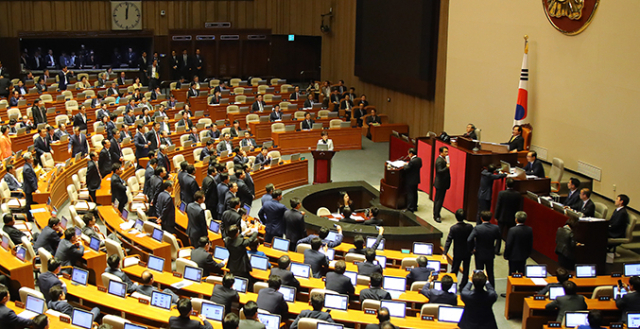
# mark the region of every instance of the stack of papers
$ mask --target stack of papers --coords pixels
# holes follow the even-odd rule
[[[125,222],[119,225],[122,230],[128,230],[132,228],[134,226],[135,222],[136,221],[127,221],[129,222]]]
[[[547,279],[541,278],[531,278],[530,280],[535,284],[533,285],[540,286],[546,286],[548,284],[546,280]]]
[[[138,264],[139,260],[137,257],[128,257],[123,260],[123,267],[127,267]]]
[[[579,221],[592,222],[605,221],[605,219],[592,217],[583,217],[579,219]]]
[[[181,289],[185,287],[189,286],[193,284],[193,281],[186,280],[182,280],[182,281],[172,284],[171,287],[177,289]]]
[[[401,160],[398,160],[394,161],[387,161],[387,164],[395,168],[401,168],[405,166],[406,162]]]

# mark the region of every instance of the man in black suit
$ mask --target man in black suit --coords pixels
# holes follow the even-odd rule
[[[580,212],[586,217],[595,217],[595,205],[590,198],[591,190],[587,188],[583,188],[580,192],[580,198],[579,202],[575,204],[576,208],[574,209]]]
[[[248,150],[252,151],[257,147],[257,143],[256,143],[255,139],[251,138],[251,133],[247,130],[245,131],[244,132],[244,137],[240,142],[240,147],[244,147],[248,146],[251,148]]]
[[[183,48],[182,55],[178,57],[178,61],[180,73],[182,77],[186,77],[185,78],[190,80],[191,75],[192,71],[192,61],[190,57],[188,56],[187,51],[188,50],[184,49]]]
[[[167,153],[167,146],[166,144],[162,144],[158,149],[157,160],[158,158],[158,167],[164,167],[167,171],[171,172],[171,161],[168,156]]]
[[[295,91],[290,94],[290,100],[295,101],[297,101],[300,97],[300,88],[299,86],[295,86],[294,90]]]
[[[80,107],[79,112],[79,113],[74,116],[73,119],[73,123],[74,127],[79,126],[81,131],[83,130],[87,130],[87,123],[86,108],[84,105]]]
[[[39,98],[35,100],[34,105],[32,108],[32,112],[33,122],[34,126],[38,127],[37,126],[42,123],[47,123],[46,109],[44,105],[44,102]]]
[[[512,135],[509,141],[507,142],[509,149],[510,152],[516,152],[524,150],[524,138],[520,135],[522,135],[522,127],[518,125],[517,125],[513,127],[512,131]]]
[[[184,190],[185,194],[181,193],[181,200],[188,204],[192,203],[194,200],[195,193],[200,191],[200,188],[196,180],[195,175],[195,167],[192,165],[187,165],[187,175],[184,176]]]
[[[291,209],[286,210],[284,214],[284,219],[286,228],[285,231],[287,237],[290,241],[289,248],[290,251],[295,251],[298,241],[299,240],[307,236],[307,233],[305,225],[305,211],[300,211],[301,205],[301,199],[295,197],[290,200]]]
[[[440,154],[435,163],[435,173],[434,186],[435,190],[433,216],[435,221],[439,223],[441,222],[440,212],[445,198],[446,192],[450,187],[451,183],[450,168],[450,164],[448,160],[449,151],[447,146],[443,146],[438,149]]]
[[[281,285],[281,280],[279,276],[275,275],[270,275],[268,282],[268,288],[264,288],[259,291],[256,303],[257,303],[258,307],[267,311],[272,314],[276,314],[280,315],[282,319],[288,318],[288,305],[284,299],[284,296],[278,291]]]
[[[509,275],[516,273],[525,273],[526,260],[529,258],[533,248],[533,235],[532,228],[524,225],[528,215],[523,211],[519,211],[515,214],[516,226],[509,229],[504,253],[504,258],[509,262]]]
[[[239,301],[239,295],[237,291],[232,288],[235,282],[235,276],[231,273],[226,273],[222,279],[222,284],[214,286],[210,299],[214,303],[225,306],[225,313],[227,314],[232,313],[232,304]]]
[[[576,284],[571,281],[565,281],[563,284],[565,295],[563,296],[558,296],[556,300],[552,301],[545,306],[546,311],[553,311],[558,310],[556,321],[562,322],[566,312],[587,310],[588,307],[586,303],[584,295],[576,295]]]
[[[237,276],[251,279],[250,273],[252,268],[247,253],[246,248],[252,241],[257,240],[258,232],[254,232],[251,236],[247,238],[240,235],[240,227],[234,224],[230,226],[227,237],[224,238],[225,246],[229,252],[229,260],[227,266],[230,272]]]
[[[8,98],[10,92],[11,82],[8,78],[8,74],[3,74],[1,75],[0,76],[0,97],[3,97]]]
[[[256,112],[264,112],[264,108],[266,105],[266,104],[263,100],[263,96],[262,94],[258,94],[255,101],[252,105],[251,112],[255,113]]]
[[[515,225],[514,220],[516,212],[521,211],[523,199],[521,194],[513,189],[514,183],[513,179],[509,178],[506,181],[506,189],[498,193],[495,211],[495,214],[502,237],[506,239],[506,234],[510,228]]]
[[[69,137],[69,144],[68,151],[72,157],[79,153],[85,156],[88,152],[88,147],[86,135],[80,132],[80,127],[74,127],[74,135]]]
[[[420,281],[428,281],[430,278],[434,270],[433,268],[427,268],[428,260],[425,256],[421,255],[416,258],[417,267],[412,268],[406,277],[407,285],[410,286],[413,282]]]
[[[340,107],[340,109],[345,110],[346,121],[347,120],[348,122],[351,118],[351,112],[353,108],[353,102],[348,94],[346,94],[344,100],[342,100]]]
[[[457,306],[457,294],[449,292],[450,288],[454,285],[453,278],[449,275],[444,275],[441,280],[441,290],[429,288],[431,281],[429,284],[425,284],[421,290],[420,293],[429,299],[428,303],[447,304],[453,306]]]
[[[140,158],[144,158],[147,157],[149,151],[149,147],[151,143],[148,141],[144,135],[143,130],[143,125],[139,124],[137,127],[137,132],[135,136],[134,137],[134,143],[136,151],[135,150],[137,162]]]
[[[25,163],[23,167],[23,191],[25,195],[26,204],[25,209],[29,221],[33,220],[30,209],[33,202],[33,193],[38,190],[38,176],[35,172],[33,168],[33,160],[31,152],[26,152],[23,156]]]
[[[477,140],[477,136],[475,131],[476,129],[475,125],[469,123],[466,128],[466,132],[461,136],[472,140]]]
[[[150,142],[149,147],[149,151],[156,151],[161,143],[160,140],[160,123],[154,123],[151,130],[149,130],[146,134],[146,139]]]
[[[183,298],[178,301],[177,306],[180,315],[176,317],[177,316],[171,316],[169,319],[169,329],[212,329],[213,327],[204,314],[199,314],[198,317],[200,321],[195,320],[191,320],[192,303],[189,298]]]
[[[566,208],[579,209],[581,204],[580,199],[580,191],[579,189],[580,185],[580,181],[576,178],[572,177],[567,183],[567,187],[569,190],[568,195],[563,204]]]
[[[87,188],[89,192],[92,202],[97,202],[96,191],[100,189],[102,177],[99,170],[98,165],[99,160],[98,155],[94,152],[90,152],[89,156],[90,160],[87,163],[87,169],[86,176]]]
[[[623,296],[614,296],[617,308],[622,312],[622,317],[621,322],[626,322],[626,318],[625,314],[628,312],[640,312],[640,292],[637,291],[640,289],[640,276],[634,276],[629,279],[629,285],[622,283],[623,287],[627,290],[627,294]]]
[[[370,248],[366,248],[364,253],[365,257],[365,261],[357,263],[358,271],[358,275],[371,276],[372,273],[383,273],[382,267],[378,264],[374,264],[376,254],[376,250]]]
[[[527,175],[531,175],[536,176],[539,178],[544,178],[545,176],[544,169],[541,161],[537,159],[537,153],[534,151],[530,151],[527,155],[527,160],[528,162],[524,169]]]
[[[628,196],[624,194],[619,194],[614,203],[616,209],[613,213],[609,221],[609,238],[622,238],[626,236],[626,231],[629,224],[629,216],[626,208],[630,200]]]
[[[259,218],[265,226],[265,240],[263,241],[271,242],[274,236],[282,237],[285,232],[285,227],[284,214],[287,209],[284,205],[279,202],[282,200],[282,190],[277,189],[272,193],[273,200],[263,205],[258,214]]]
[[[317,278],[321,278],[325,270],[329,263],[327,256],[323,253],[318,250],[322,247],[322,241],[319,237],[315,237],[310,241],[311,249],[304,250],[304,264],[310,265],[312,271],[313,277]],[[324,246],[325,252],[329,247]]]
[[[5,213],[3,216],[3,221],[4,223],[3,230],[10,238],[14,245],[18,245],[22,244],[22,237],[27,236],[23,232],[18,229],[14,227],[15,221],[11,213]]]
[[[447,238],[444,249],[444,258],[446,256],[452,243],[453,243],[453,262],[450,272],[457,276],[461,263],[463,268],[462,277],[460,281],[460,287],[464,287],[468,281],[471,255],[468,248],[467,240],[473,229],[473,226],[464,222],[466,217],[463,209],[458,209],[455,214],[457,221],[457,223],[451,226]]]
[[[495,255],[499,253],[501,245],[501,236],[498,226],[490,223],[493,214],[489,211],[483,211],[480,215],[482,220],[482,224],[476,226],[469,236],[468,240],[469,249],[475,256],[476,271],[485,269],[491,286],[494,286],[494,261]]]
[[[473,273],[472,282],[468,282],[463,289],[461,293],[461,299],[465,304],[463,314],[458,325],[460,329],[498,329],[492,307],[498,297],[492,284],[487,282],[487,277],[483,272]],[[470,290],[473,284],[474,290]]]
[[[59,219],[55,217],[51,217],[48,222],[47,226],[44,227],[41,232],[34,244],[33,248],[36,252],[39,248],[43,248],[50,253],[54,253],[56,251],[61,238],[64,232]]]
[[[128,198],[126,192],[127,188],[125,182],[121,177],[124,171],[120,163],[114,163],[112,166],[111,189],[112,203],[115,203],[116,199],[119,203],[118,205],[118,209],[121,213],[128,201]]]
[[[198,267],[203,269],[203,277],[209,276],[213,273],[218,274],[218,275],[223,273],[222,269],[224,266],[227,260],[223,260],[222,262],[218,263],[214,260],[210,251],[210,242],[208,236],[201,236],[196,242],[191,245],[198,247],[192,251],[191,256],[191,260],[195,262],[198,266]]]
[[[313,125],[315,122],[312,118],[310,111],[305,113],[305,118],[302,122],[301,127],[301,129],[305,130],[309,130],[313,128]]]
[[[61,271],[61,261],[53,256],[46,264],[41,265],[46,267],[48,271],[41,274],[38,279],[38,286],[45,299],[46,302],[50,302],[51,298],[49,294],[51,288],[57,285],[61,286],[63,285],[62,281],[58,277]]]
[[[54,257],[58,259],[63,267],[74,266],[81,262],[84,254],[84,246],[81,237],[76,235],[75,228],[69,226],[65,231],[64,238],[60,243],[54,255]]]
[[[66,287],[63,288],[61,285],[57,285],[50,288],[49,295],[51,299],[47,304],[48,309],[64,314],[70,317],[74,316],[73,315],[74,307],[66,301]],[[92,315],[92,321],[95,322],[100,314],[100,309],[97,307],[95,307],[89,311]]]
[[[136,292],[144,295],[150,297],[152,296],[153,291],[160,291],[158,288],[154,286],[154,278],[152,273],[148,270],[144,270],[140,276],[141,280],[138,282],[142,283],[136,287]],[[166,288],[161,292],[171,295],[172,304],[176,304],[179,300],[179,296],[170,289]]]
[[[203,179],[202,184],[202,191],[204,191],[206,208],[211,212],[212,218],[218,218],[217,207],[218,201],[217,186],[214,179],[214,175],[217,171],[214,166],[209,166],[207,169],[207,176]]]
[[[283,117],[282,109],[281,109],[279,105],[275,105],[272,110],[272,111],[269,116],[271,122],[277,121],[281,121]]]
[[[367,116],[366,121],[365,121],[367,125],[377,124],[381,124],[381,120],[380,116],[377,115],[377,110],[374,108],[372,108],[370,112],[369,116]],[[365,105],[362,103],[361,103],[361,104]]]
[[[303,105],[304,108],[312,108],[314,103],[315,103],[313,93],[312,95],[311,93],[307,95],[307,101],[306,99]]]
[[[73,75],[73,71],[68,70],[67,66],[63,66],[62,70],[58,75],[59,80],[58,83],[58,88],[62,91],[67,89],[67,85],[69,84],[70,79]]]
[[[203,191],[197,191],[194,195],[195,200],[187,205],[186,211],[188,219],[188,224],[186,232],[192,246],[196,246],[201,237],[208,237],[208,231],[206,222],[205,217],[205,210],[201,206],[205,199]]]
[[[161,192],[157,195],[155,205],[158,220],[157,224],[161,224],[163,230],[171,233],[175,233],[175,204],[171,194],[173,191],[173,182],[169,181],[164,181],[160,188]]]
[[[120,86],[124,86],[126,83],[126,76],[125,72],[121,72],[120,76],[117,79],[117,85]]]
[[[383,278],[382,274],[378,272],[373,272],[370,276],[370,287],[367,289],[362,289],[359,296],[360,303],[362,304],[365,299],[376,300],[391,300],[392,298],[389,292],[382,288],[382,284]]]
[[[113,162],[112,157],[110,150],[111,146],[111,142],[107,139],[102,139],[102,145],[103,147],[100,152],[99,156],[98,165],[101,176],[103,177],[107,175],[111,172]]]
[[[388,308],[386,307],[381,307],[378,311],[378,313],[376,317],[380,323],[376,324],[371,323],[366,325],[367,326],[363,329],[389,329],[389,328],[393,329],[398,328],[392,324],[391,325],[390,318],[390,312]]]
[[[36,138],[34,142],[34,146],[36,154],[36,163],[40,163],[41,161],[41,156],[45,153],[49,153],[53,154],[50,143],[47,138],[47,133],[46,128],[42,128],[39,132],[40,136]]]
[[[10,308],[5,305],[10,299],[10,293],[8,288],[4,285],[0,285],[0,321],[3,325],[3,328],[10,329],[14,329],[31,328],[35,322],[33,320],[20,317]]]
[[[508,175],[502,174],[497,173],[497,168],[491,163],[487,168],[483,169],[481,173],[481,177],[480,184],[478,192],[478,210],[476,219],[476,223],[480,225],[480,213],[483,211],[489,211],[491,208],[492,189],[494,180],[502,179]]]
[[[417,152],[415,148],[410,148],[408,151],[408,155],[410,159],[403,169],[405,172],[405,178],[407,193],[407,210],[413,212],[417,211],[418,207],[418,186],[420,182],[420,170],[422,166],[422,159],[417,156]],[[436,220],[439,221],[439,212]]]
[[[122,282],[126,284],[128,293],[132,293],[136,291],[138,284],[133,282],[126,273],[123,272],[120,268],[121,259],[118,254],[113,254],[107,258],[107,267],[104,272],[111,274],[121,279]]]
[[[320,294],[316,294],[311,297],[310,302],[313,310],[302,310],[296,318],[290,327],[290,329],[295,329],[299,328],[298,324],[301,318],[310,318],[319,320],[331,323],[335,323],[334,322],[329,312],[323,312],[322,309],[324,306],[324,296]]]
[[[291,262],[289,256],[284,255],[279,258],[277,263],[277,267],[273,267],[270,271],[270,275],[276,275],[280,277],[283,285],[295,287],[296,289],[300,289],[300,283],[289,269]]]

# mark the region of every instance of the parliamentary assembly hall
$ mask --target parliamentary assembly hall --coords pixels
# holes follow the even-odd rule
[[[369,0],[21,0],[0,0],[0,198],[0,329],[371,329],[428,328],[455,329],[640,328],[640,277],[639,172],[631,168],[640,161],[640,144],[635,138],[640,90],[640,44],[637,40],[639,0],[454,1],[450,0],[373,1]]]

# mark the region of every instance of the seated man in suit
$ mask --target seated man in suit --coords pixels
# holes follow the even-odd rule
[[[182,117],[178,122],[177,125],[178,127],[183,126],[185,126],[185,130],[189,130],[194,127],[194,126],[191,120],[188,116],[188,112],[184,110],[181,110],[180,113]]]
[[[219,105],[221,100],[221,93],[219,90],[214,92],[214,96],[210,99],[209,105]]]
[[[252,301],[248,301],[243,308],[243,312],[246,319],[240,320],[238,328],[249,329],[265,329],[265,325],[260,322],[258,316],[258,307],[256,302]],[[231,313],[234,315],[236,314]]]
[[[209,156],[210,157],[209,161],[211,164],[211,161],[217,157],[217,153],[214,145],[214,141],[210,139],[206,142],[206,147],[201,150],[199,161],[203,161],[205,157]]]
[[[253,151],[257,146],[255,139],[251,138],[251,134],[249,131],[245,131],[244,134],[244,140],[243,138],[240,142],[240,147],[244,147],[248,146],[250,147],[250,151]]]
[[[269,165],[271,161],[271,157],[268,156],[268,148],[262,146],[261,153],[257,154],[256,158],[254,162],[255,164],[259,164],[262,166]]]
[[[336,225],[337,232],[336,236],[336,240],[330,240],[326,239],[329,234],[330,229],[326,227],[321,228],[318,235],[312,234],[302,239],[298,240],[297,244],[305,243],[309,244],[312,243],[313,239],[319,237],[321,240],[323,246],[327,246],[329,248],[334,248],[340,245],[343,239],[342,228],[340,225]]]
[[[324,306],[324,296],[320,294],[316,294],[311,297],[311,305],[314,310],[302,310],[296,318],[290,327],[290,329],[297,329],[300,319],[305,318],[310,318],[328,322],[330,323],[334,323],[331,316],[329,312],[323,312],[322,309]]]
[[[199,143],[200,141],[199,137],[196,126],[192,127],[190,131],[189,137],[188,139],[193,143]]]
[[[214,285],[213,291],[210,300],[215,303],[221,305],[225,305],[225,313],[227,314],[231,313],[232,304],[239,301],[239,295],[237,291],[232,288],[235,282],[235,276],[231,273],[226,273],[223,277],[222,284],[218,285]]]
[[[551,287],[561,287],[565,281],[566,281],[570,278],[570,274],[569,271],[561,267],[559,267],[556,271],[556,275],[557,282],[549,283],[541,290],[536,294],[541,295],[547,295],[549,292]]]
[[[62,313],[72,318],[74,307],[66,301],[66,289],[59,285],[55,285],[49,289],[49,295],[51,299],[47,304],[48,308],[55,311]],[[96,322],[96,320],[100,314],[100,310],[98,307],[94,307],[91,311],[93,318],[92,322]]]
[[[590,198],[591,190],[587,188],[583,188],[580,192],[580,201],[575,204],[575,210],[580,212],[586,217],[595,217],[595,205]]]
[[[558,296],[556,300],[552,301],[545,306],[546,311],[551,311],[558,310],[556,321],[561,322],[563,319],[566,312],[575,311],[587,310],[587,305],[585,301],[585,297],[582,295],[576,295],[576,284],[571,281],[566,281],[562,284],[565,292],[565,296]]]
[[[629,279],[629,285],[622,283],[623,287],[627,292],[627,294],[623,296],[614,296],[616,305],[618,309],[622,312],[622,317],[621,322],[626,322],[626,318],[625,314],[628,312],[640,312],[640,276],[634,276]]]
[[[518,125],[517,125],[513,127],[512,131],[512,135],[510,139],[507,143],[509,147],[509,151],[512,152],[516,152],[524,150],[524,138],[520,135],[522,135],[522,127]]]
[[[541,161],[537,159],[537,153],[534,151],[530,151],[527,155],[527,160],[528,162],[524,169],[525,170],[527,175],[531,175],[536,176],[539,178],[544,178],[545,176],[544,169]]]
[[[128,276],[127,274],[123,272],[120,268],[121,259],[118,254],[114,254],[109,256],[107,260],[107,268],[105,269],[105,273],[108,273],[117,277],[121,279],[122,282],[126,284],[128,293],[132,293],[136,291],[138,284],[133,282]]]
[[[322,247],[322,240],[318,237],[314,237],[311,241],[311,249],[304,250],[304,264],[310,265],[313,275],[313,277],[318,278],[322,277],[324,272],[326,268],[329,264],[329,260],[325,254],[319,251],[320,247]],[[324,247],[325,251],[329,248],[325,245]]]
[[[449,275],[444,275],[441,280],[441,290],[434,289],[430,289],[429,286],[432,280],[429,281],[429,284],[424,285],[420,292],[422,294],[428,298],[430,303],[448,304],[453,306],[457,306],[457,294],[449,292],[449,290],[454,284],[452,277]]]
[[[305,130],[309,130],[313,128],[313,124],[316,122],[312,119],[311,113],[306,111],[304,121],[303,119],[301,129]]]
[[[626,231],[629,224],[629,216],[626,208],[630,200],[628,196],[624,194],[619,194],[614,203],[616,209],[610,218],[609,223],[609,238],[622,238],[626,236]]]
[[[225,133],[223,136],[223,140],[218,143],[217,148],[218,153],[222,153],[224,151],[228,151],[230,155],[233,151],[233,146],[230,139],[231,137],[229,133]]]
[[[257,307],[263,309],[271,313],[280,315],[282,319],[287,319],[289,311],[288,305],[284,299],[283,294],[278,291],[281,286],[281,280],[279,276],[275,275],[270,275],[268,281],[268,288],[264,288],[259,291],[257,299]]]
[[[291,261],[288,255],[282,255],[278,260],[277,267],[272,268],[270,272],[271,275],[276,275],[280,277],[283,285],[295,287],[298,290],[300,286],[300,283],[289,269]]]
[[[579,189],[580,185],[580,181],[576,178],[572,177],[567,183],[567,187],[569,190],[568,195],[563,204],[565,208],[575,208],[580,209],[580,191]]]
[[[307,101],[306,99],[303,105],[303,108],[308,108],[306,109],[312,108],[315,102],[314,97],[315,96],[311,93],[310,92],[307,96]]]
[[[218,129],[217,125],[214,123],[213,123],[206,128],[208,129],[207,136],[208,136],[213,139],[219,139],[220,137],[220,132]]]
[[[283,117],[282,108],[281,110],[280,105],[275,105],[272,110],[269,117],[271,122],[280,121],[282,121]]]
[[[259,94],[258,96],[257,94],[256,100],[252,105],[251,112],[255,113],[256,112],[264,112],[264,107],[265,109],[266,104],[263,100],[263,95]]]
[[[223,274],[222,268],[225,266],[226,260],[221,261],[223,262],[218,263],[214,260],[210,252],[210,242],[208,236],[201,236],[198,241],[198,247],[192,251],[191,256],[191,260],[195,262],[198,266],[198,267],[203,269],[203,277],[211,275],[213,273],[219,274]]]
[[[21,191],[23,187],[23,184],[18,181],[15,167],[11,164],[8,164],[6,167],[7,172],[4,177],[3,179],[7,184],[9,188],[10,191]]]
[[[39,248],[43,248],[49,252],[54,253],[57,249],[59,243],[64,231],[61,224],[59,219],[55,217],[51,217],[48,222],[47,226],[44,227],[35,242],[33,247],[36,252]]]
[[[3,328],[10,329],[21,329],[27,327],[32,327],[34,323],[33,320],[17,316],[13,310],[6,306],[6,303],[9,302],[11,296],[8,288],[4,285],[0,285],[0,321],[3,325]]]
[[[373,272],[370,276],[370,288],[361,290],[359,298],[361,304],[365,299],[380,300],[391,300],[392,298],[389,292],[382,288],[383,275],[378,272]]]
[[[370,276],[374,273],[383,273],[382,265],[374,263],[376,254],[376,250],[370,248],[366,248],[364,253],[366,261],[357,263],[358,271],[358,275]]]
[[[151,297],[153,291],[160,291],[159,289],[154,286],[154,280],[153,275],[150,271],[146,270],[141,274],[140,286],[139,284],[135,291],[143,295]],[[171,295],[172,300],[172,304],[176,304],[180,298],[175,293],[168,288],[161,291],[161,292]]]
[[[349,121],[351,118],[351,114],[353,107],[353,103],[350,98],[349,94],[346,94],[340,105],[340,109],[345,110],[346,121]]]
[[[57,285],[66,288],[66,285],[60,280],[58,276],[61,271],[61,263],[59,259],[55,258],[50,258],[47,264],[41,264],[46,267],[48,271],[40,275],[38,279],[38,286],[44,297],[46,302],[48,302],[52,299],[49,292],[52,287]]]
[[[379,323],[375,324],[371,323],[366,325],[365,329],[397,329],[397,327],[392,324],[391,325],[390,318],[391,318],[389,309],[386,307],[381,307],[378,311],[378,313],[377,318]]]
[[[410,286],[413,282],[418,281],[428,281],[434,269],[427,267],[428,259],[422,255],[417,257],[416,261],[417,263],[417,267],[412,268],[409,273],[406,277],[407,281],[407,285]]]
[[[172,315],[169,319],[169,325],[170,329],[213,329],[211,323],[209,322],[204,314],[199,314],[197,318],[201,321],[191,320],[191,311],[193,310],[191,300],[188,298],[183,298],[178,301],[177,306],[178,311],[180,315],[177,317]]]
[[[59,259],[63,266],[74,266],[81,261],[84,254],[84,246],[81,237],[76,235],[75,228],[70,227],[65,230],[65,237],[60,243],[55,253],[55,257]]]
[[[295,86],[294,90],[290,95],[290,100],[295,101],[297,101],[300,97],[300,88],[299,86]]]
[[[3,218],[4,225],[3,230],[9,237],[14,244],[14,245],[18,245],[22,243],[21,237],[26,236],[23,232],[18,229],[14,227],[15,221],[11,213],[4,213]]]
[[[355,290],[350,278],[344,275],[346,268],[346,263],[342,260],[338,260],[335,264],[333,272],[329,272],[326,274],[325,289],[326,289],[338,292],[340,294],[346,294],[350,295],[354,294]]]
[[[133,100],[130,100],[130,102],[128,106],[127,104],[128,110],[127,108],[126,113],[124,116],[124,125],[131,126],[135,125],[136,118],[134,114],[134,109],[135,105],[133,104]]]

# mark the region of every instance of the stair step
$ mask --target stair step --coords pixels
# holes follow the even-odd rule
[[[624,248],[620,247],[617,248],[616,252],[620,254],[620,257],[615,257],[614,262],[615,263],[627,263],[636,262],[640,261],[640,254],[626,248],[627,245],[631,245],[632,244],[627,244]]]

